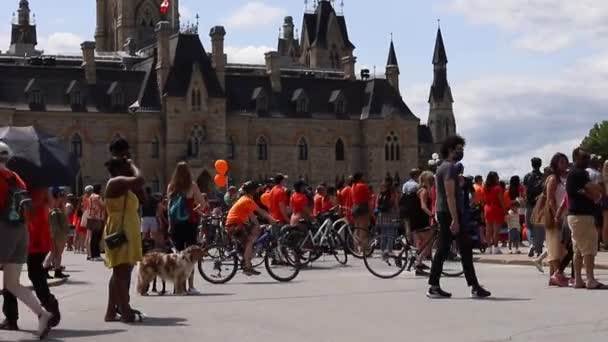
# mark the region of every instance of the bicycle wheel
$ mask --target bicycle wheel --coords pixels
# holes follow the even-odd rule
[[[332,230],[328,237],[329,251],[341,265],[346,265],[348,261],[348,254],[346,246],[344,241],[338,233]]]
[[[372,239],[368,246],[368,251],[363,258],[366,268],[375,276],[384,279],[390,279],[395,277],[402,273],[406,267],[408,262],[408,253],[409,249],[403,242],[403,238],[385,235],[381,235]]]
[[[198,268],[199,272],[203,278],[210,283],[215,284],[223,284],[231,280],[237,273],[239,263],[237,253],[233,253],[231,248],[227,248],[224,244],[218,244],[216,245],[212,245],[207,248],[208,255],[198,262]]]
[[[464,274],[464,271],[462,266],[461,257],[458,249],[454,243],[449,254],[444,263],[443,268],[442,275],[449,277],[458,277]]]
[[[345,236],[346,234],[345,243],[346,247],[349,253],[358,259],[364,259],[364,251],[369,242],[373,238],[372,235],[368,229],[346,227]],[[367,239],[362,239],[360,238],[367,236]]]
[[[293,248],[286,246],[275,246],[267,249],[265,253],[264,260],[265,267],[270,276],[274,279],[281,282],[288,282],[294,279],[299,273],[300,268],[297,263],[293,264],[287,261],[290,259],[293,260],[299,260],[299,253]]]

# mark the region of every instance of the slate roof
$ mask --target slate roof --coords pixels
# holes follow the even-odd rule
[[[387,66],[392,66],[390,65],[398,66],[398,62],[394,46],[392,39],[391,41],[389,51],[388,59],[387,62]]]
[[[185,96],[191,80],[193,63],[197,63],[202,73],[208,93],[210,97],[223,97],[223,91],[212,65],[211,61],[204,48],[198,36],[193,34],[180,34],[171,42],[175,47],[172,51],[173,62],[164,91],[170,96]]]
[[[433,59],[433,64],[447,64],[448,62],[447,56],[442,36],[441,30],[442,29],[438,28],[436,39],[434,52]]]
[[[269,76],[257,75],[228,74],[226,80],[227,111],[233,114],[255,112],[256,104],[254,99],[262,92],[268,99],[269,107],[267,113],[258,113],[259,116],[286,118],[351,119],[380,119],[393,115],[397,115],[407,119],[418,120],[408,107],[395,89],[384,79],[377,79],[366,81],[359,80],[353,81],[341,79],[322,79],[311,77],[281,77],[281,93],[273,93]],[[335,113],[333,109],[333,103],[338,95],[343,96],[346,102],[346,113],[353,115],[352,117],[346,117]],[[294,100],[302,96],[303,92],[309,101],[309,113],[304,114],[296,112]]]
[[[451,91],[447,78],[447,64],[448,62],[440,27],[437,34],[433,59],[433,64],[440,67],[435,69],[434,74],[434,78],[429,97],[429,102],[434,101],[439,102],[444,100],[447,95],[447,100],[453,102],[453,99]]]
[[[336,19],[344,41],[344,45],[348,48],[354,49],[355,47],[349,40],[347,27],[344,16],[337,16],[337,15],[333,7],[329,1],[320,1],[314,13],[304,13],[303,28],[302,33],[307,32],[311,46],[318,46],[323,48],[327,48],[327,32],[329,28],[329,21],[333,14]]]

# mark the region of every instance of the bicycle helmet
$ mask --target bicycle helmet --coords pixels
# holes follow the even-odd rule
[[[246,194],[254,195],[258,188],[258,184],[254,182],[251,181],[245,182],[242,187],[242,191]]]

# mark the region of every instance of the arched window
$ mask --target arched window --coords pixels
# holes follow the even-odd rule
[[[192,111],[200,111],[202,107],[202,100],[201,93],[200,89],[196,88],[193,88],[191,94],[191,103]]]
[[[259,96],[256,101],[256,113],[259,114],[264,114],[268,112],[268,101],[267,97],[263,94]]]
[[[385,160],[388,161],[399,161],[400,159],[400,150],[399,139],[395,134],[394,132],[390,132],[386,139],[385,146]]]
[[[235,146],[234,141],[232,137],[228,137],[227,146],[227,158],[231,160],[235,159]]]
[[[156,137],[155,136],[151,143],[151,158],[154,159],[159,159],[160,157],[160,142],[158,138]]]
[[[82,151],[82,140],[81,136],[77,133],[74,133],[71,138],[70,145],[70,150],[73,155],[78,158],[81,158],[83,154]]]
[[[308,146],[306,140],[303,138],[301,138],[298,143],[298,160],[303,161],[309,160],[308,159]]]
[[[343,142],[342,139],[338,139],[335,145],[335,160],[338,161],[344,161],[345,159],[345,147]]]
[[[344,115],[346,112],[346,103],[344,99],[340,99],[336,101],[335,106],[335,113],[338,115]]]
[[[268,160],[268,146],[265,138],[263,137],[259,137],[256,144],[257,148],[257,159],[260,161],[264,161]]]
[[[202,144],[206,137],[205,127],[203,126],[196,125],[193,129],[190,136],[188,140],[187,152],[188,158],[194,158],[199,156],[201,144]]]
[[[306,97],[302,97],[296,101],[296,112],[300,114],[307,113],[309,112],[308,104],[308,100]]]

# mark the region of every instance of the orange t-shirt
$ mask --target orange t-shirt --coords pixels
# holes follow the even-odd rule
[[[8,199],[8,194],[7,196],[9,186],[8,183],[10,178],[14,176],[15,178],[15,182],[16,186],[22,189],[26,190],[27,188],[25,183],[19,176],[19,175],[9,170],[0,170],[0,209],[5,210],[7,205]]]
[[[292,209],[292,214],[297,215],[301,215],[305,213],[306,209],[308,206],[308,199],[305,194],[299,193],[293,193],[291,197],[290,204],[290,205]]]
[[[474,203],[480,205],[484,205],[484,200],[485,202],[484,195],[484,189],[483,185],[474,184],[474,191],[475,189],[474,198]]]
[[[352,187],[348,186],[342,189],[339,193],[338,198],[339,204],[343,207],[350,209],[352,206]]]
[[[271,204],[269,209],[270,215],[281,223],[288,223],[282,213],[280,209],[280,205],[282,202],[287,208],[289,200],[286,191],[281,185],[277,185],[273,187],[270,193],[271,197]]]
[[[369,205],[369,204],[371,197],[371,193],[367,184],[363,183],[357,183],[352,186],[352,201],[353,205]]]
[[[226,225],[242,225],[248,222],[251,215],[255,212],[258,207],[254,200],[246,196],[241,196],[230,209],[228,213],[226,221]]]
[[[314,198],[313,199],[314,204],[313,211],[313,216],[317,216],[321,213],[323,212],[323,202],[324,198],[323,196],[319,194],[315,194]]]

